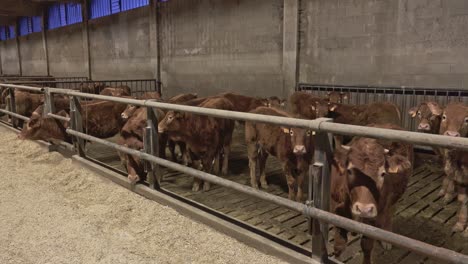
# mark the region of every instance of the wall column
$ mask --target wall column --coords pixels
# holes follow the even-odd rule
[[[151,63],[153,71],[153,75],[156,80],[161,81],[161,74],[160,54],[161,56],[160,49],[160,6],[157,0],[150,0],[150,13],[149,17],[150,21],[149,20],[150,30],[150,41],[151,59]]]
[[[283,79],[283,96],[287,97],[294,92],[295,88],[298,78],[298,47],[299,13],[299,0],[284,0],[283,27],[283,61],[282,65]]]
[[[19,75],[22,76],[22,60],[20,48],[19,33],[19,29],[17,21],[15,23],[15,27],[16,39],[15,37],[16,42],[16,46],[18,58],[19,70]]]
[[[82,27],[83,42],[84,60],[84,64],[85,69],[87,69],[88,74],[87,78],[92,79],[92,71],[90,57],[90,49],[89,45],[90,45],[89,41],[88,20],[88,0],[84,0],[81,6],[82,8],[82,20],[83,18]]]
[[[42,42],[45,56],[46,64],[46,72],[47,76],[50,76],[50,66],[48,50],[47,39],[46,23],[46,19],[47,19],[45,10],[43,10],[41,19],[42,33]]]

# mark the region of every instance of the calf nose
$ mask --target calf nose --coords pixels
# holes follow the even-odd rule
[[[135,184],[140,180],[138,176],[139,175],[136,175],[128,174],[128,178],[131,184]]]
[[[420,123],[418,127],[419,130],[430,130],[430,125],[427,123]]]
[[[158,133],[164,133],[164,128],[159,125],[158,126]]]
[[[129,117],[124,113],[122,113],[121,116],[122,119],[126,119]]]
[[[445,135],[455,137],[460,137],[460,133],[455,131],[447,131],[443,134]]]
[[[294,153],[297,154],[304,154],[306,153],[306,149],[304,145],[296,145],[293,150]]]
[[[357,216],[364,218],[375,218],[377,215],[377,209],[375,205],[373,204],[366,204],[358,202],[355,202],[352,209],[352,213]]]

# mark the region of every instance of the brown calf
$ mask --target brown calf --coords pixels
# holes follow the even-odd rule
[[[219,157],[224,150],[224,156],[222,173],[227,175],[228,165],[228,160],[234,125],[234,121],[186,113],[182,113],[173,111],[168,111],[163,119],[158,125],[158,132],[163,133],[168,133],[169,137],[185,142],[187,145],[189,153],[193,162],[193,166],[198,169],[202,166],[203,170],[207,172],[211,172],[213,168],[213,163],[219,162]],[[233,110],[234,107],[230,101],[221,97],[210,99],[202,103],[200,107],[228,110]],[[197,192],[200,188],[201,181],[195,177],[192,190]],[[203,190],[209,190],[210,186],[206,181],[203,186]],[[215,174],[219,173],[219,164],[215,164]]]
[[[102,95],[120,97],[125,96],[129,96],[131,95],[131,91],[129,87],[127,86],[124,86],[120,87],[107,87],[102,90],[99,94]]]
[[[262,188],[268,188],[265,169],[266,161],[269,155],[275,156],[281,163],[287,182],[289,190],[289,199],[293,200],[302,201],[302,184],[312,158],[314,150],[312,135],[311,130],[296,128],[288,128],[262,123],[258,123],[246,122],[245,129],[245,136],[248,149],[249,162],[251,182],[251,187],[258,188],[258,183],[256,173],[257,159],[259,163],[260,175],[260,183]],[[250,113],[288,117],[292,116],[278,109],[265,107],[259,107]],[[297,185],[297,197],[294,190]],[[296,183],[296,174],[297,176],[297,184]]]
[[[34,110],[40,105],[44,102],[44,96],[40,94],[33,94],[28,92],[22,91],[15,91],[15,99],[16,113],[26,117],[30,117]],[[6,98],[6,109],[11,112],[10,100],[8,95]],[[16,126],[22,127],[24,122],[23,120],[17,120]]]
[[[138,108],[128,120],[120,132],[120,136],[118,140],[118,143],[127,147],[139,150],[143,148],[143,137],[145,128],[147,125],[147,108]],[[144,172],[144,164],[137,157],[123,153],[119,153],[123,166],[127,168],[128,178],[132,184],[136,183],[137,181],[145,179],[146,175]],[[158,134],[159,152],[159,157],[166,159],[165,148],[167,141],[167,134]],[[157,108],[158,116],[164,116],[164,112]]]
[[[406,190],[408,180],[412,173],[413,155],[413,146],[407,143],[391,142],[367,138],[355,138],[348,146],[342,146],[335,150],[331,173],[331,185],[332,209],[335,213],[344,217],[358,219],[363,222],[390,231],[392,230],[392,218],[394,205]],[[335,255],[339,256],[346,247],[347,237],[347,231],[337,227],[335,231]],[[371,263],[371,254],[374,243],[373,239],[363,236],[360,243],[364,253],[363,263]],[[399,126],[391,124],[374,125],[378,127],[401,130]],[[382,242],[384,249],[390,249],[391,245]]]
[[[234,106],[233,111],[244,112],[248,112],[253,110],[261,106],[266,106],[270,105],[268,99],[258,98],[251,97],[233,93],[229,92],[225,92],[227,93],[222,93],[216,96],[219,97],[223,97],[230,101],[233,105]]]
[[[461,204],[460,210],[458,214],[458,220],[453,229],[454,232],[460,232],[464,230],[464,236],[468,238],[468,228],[466,228],[468,215],[468,152],[451,149],[445,149],[444,152],[444,169],[447,178],[454,181],[456,190],[458,194],[458,199]],[[465,104],[458,102],[452,102],[447,105],[442,114],[442,119],[440,127],[440,134],[442,135],[456,137],[468,137],[468,108]],[[437,109],[441,112],[443,110]]]
[[[442,117],[442,108],[436,102],[428,101],[429,102],[424,102],[417,106],[410,109],[407,113],[413,118],[417,118],[419,122],[417,128],[418,132],[434,134],[439,134],[440,130],[440,126]],[[448,177],[444,177],[442,187],[439,192],[439,196],[443,196],[444,203],[449,203],[456,197],[455,193],[453,180]],[[444,149],[436,147],[432,147],[437,156],[438,155],[442,162],[445,162],[444,156]]]
[[[120,116],[122,111],[125,109],[126,105],[118,103],[105,101],[101,102],[96,102],[82,105],[82,120],[84,132],[92,136],[100,138],[108,138],[113,136],[119,132],[124,123]],[[29,139],[36,140],[40,139],[47,140],[54,138],[60,140],[64,140],[67,136],[66,134],[60,135],[56,133],[59,129],[56,123],[46,120],[51,119],[56,120],[51,117],[41,117],[39,120],[45,119],[45,121],[28,124],[32,121],[30,120],[25,128],[21,132],[19,137],[23,139]]]
[[[327,92],[327,97],[330,103],[338,103],[342,104],[346,102],[350,97],[350,93],[348,92],[343,92],[334,91],[330,92]]]
[[[326,115],[328,111],[328,99],[322,98],[317,97],[309,93],[305,92],[295,92],[290,96],[289,101],[290,109],[293,114],[298,115],[305,118],[312,119],[316,119],[317,117],[321,117]]]

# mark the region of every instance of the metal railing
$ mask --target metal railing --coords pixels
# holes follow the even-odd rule
[[[374,102],[381,102],[383,101],[395,103],[402,111],[402,125],[406,130],[414,131],[417,126],[417,120],[409,116],[408,112],[410,108],[416,106],[425,101],[433,101],[445,106],[448,102],[457,101],[468,103],[468,90],[454,89],[440,89],[432,88],[410,87],[371,86],[363,85],[343,85],[321,84],[317,84],[299,83],[296,87],[296,91],[305,91],[321,97],[325,97],[327,92],[346,92],[350,94],[344,103],[357,104],[366,104]]]
[[[310,233],[312,237],[312,257],[322,259],[328,258],[325,245],[328,232],[327,223],[355,232],[361,233],[368,237],[395,245],[429,257],[454,263],[468,263],[468,256],[448,249],[431,245],[426,243],[384,230],[327,212],[329,207],[330,187],[330,180],[329,169],[331,149],[330,139],[333,133],[368,137],[444,147],[468,150],[468,139],[416,133],[412,132],[331,123],[329,119],[308,120],[264,115],[170,104],[157,102],[81,93],[64,89],[48,88],[37,88],[6,84],[0,84],[0,87],[6,87],[12,89],[25,89],[34,91],[38,89],[46,94],[59,94],[71,96],[70,128],[65,131],[73,137],[76,150],[80,156],[84,156],[83,145],[85,140],[108,146],[118,151],[137,156],[143,160],[149,162],[148,171],[148,181],[152,188],[159,189],[161,177],[157,166],[163,166],[212,183],[238,191],[301,213],[309,218]],[[313,190],[309,189],[308,202],[304,204],[296,202],[277,196],[201,171],[188,167],[157,157],[158,141],[157,125],[158,117],[153,108],[181,111],[208,116],[238,120],[312,129],[316,132],[314,162],[309,169],[309,183],[313,182]],[[104,100],[146,107],[148,111],[148,116],[144,139],[144,152],[122,146],[109,141],[88,135],[83,132],[79,98],[84,98]],[[46,96],[45,104],[52,105],[53,96]],[[50,106],[43,109],[51,109]]]
[[[87,77],[64,77],[44,76],[0,76],[0,81],[2,82],[6,82],[10,83],[10,82],[14,81],[17,83],[21,83],[23,84],[30,81],[45,81],[43,82],[52,81],[87,81],[90,79]]]
[[[110,80],[73,80],[37,81],[12,81],[7,83],[14,84],[18,84],[33,85],[38,86],[60,88],[69,89],[73,89],[78,90],[84,85],[96,83],[103,83],[107,86],[114,87],[126,85],[126,86],[130,87],[133,96],[139,96],[147,92],[161,92],[161,82],[155,79],[144,79]]]

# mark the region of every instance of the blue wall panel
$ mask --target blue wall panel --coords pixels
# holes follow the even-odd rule
[[[91,0],[90,2],[89,11],[89,15],[90,19],[96,18],[109,15],[111,14],[111,4],[110,0]]]
[[[35,16],[33,17],[32,18],[32,32],[38,32],[42,31],[42,20],[41,22],[42,17],[40,16]]]
[[[149,5],[149,0],[120,0],[121,2],[121,11],[124,11],[132,9]]]
[[[63,25],[61,24],[60,11],[60,4],[54,4],[48,7],[48,11],[47,28],[50,29],[54,29],[59,27]]]
[[[82,15],[81,4],[75,4],[71,3],[66,5],[67,23],[67,25],[78,23],[82,22]]]
[[[16,35],[15,26],[9,26],[8,29],[8,38],[11,39],[16,37]]]
[[[28,17],[20,17],[18,20],[19,31],[19,35],[22,36],[26,35],[32,32],[32,26],[30,22],[30,18]]]

